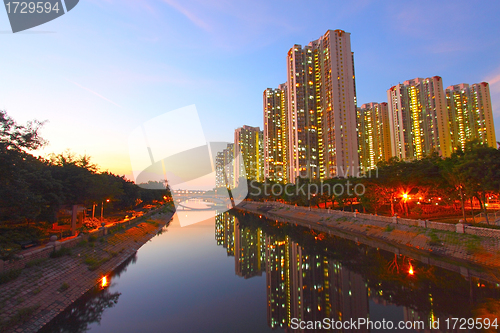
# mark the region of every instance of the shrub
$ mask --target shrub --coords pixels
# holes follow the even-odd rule
[[[62,284],[58,290],[58,291],[62,292],[68,289],[69,289],[70,285],[65,282],[63,283]]]
[[[98,219],[94,218],[95,219],[86,219],[83,223],[81,228],[84,232],[86,231],[93,230],[101,226],[101,222]]]
[[[41,264],[47,260],[47,258],[39,258],[30,261],[25,264],[25,267],[28,268],[35,266],[37,266]]]
[[[86,257],[83,262],[88,265],[88,269],[91,271],[95,270],[96,269],[101,265],[109,260],[109,258],[101,259],[99,259],[91,257]]]
[[[71,255],[71,249],[67,248],[61,248],[60,250],[56,250],[50,253],[50,257],[53,258],[57,258],[62,257],[66,255]]]
[[[9,320],[4,323],[0,324],[0,329],[6,329],[10,327],[22,324],[28,321],[40,306],[39,304],[36,305],[19,309]]]
[[[15,279],[21,274],[21,269],[17,269],[15,270],[11,270],[1,273],[0,274],[0,284],[6,283]]]

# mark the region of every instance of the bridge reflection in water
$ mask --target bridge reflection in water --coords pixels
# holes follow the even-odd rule
[[[215,235],[217,244],[225,248],[228,256],[234,256],[236,274],[246,279],[266,273],[268,311],[267,316],[268,325],[272,328],[282,328],[290,332],[302,332],[298,330],[291,330],[292,317],[305,321],[321,321],[325,318],[345,321],[367,318],[373,321],[383,319],[397,323],[401,321],[424,321],[427,327],[430,320],[443,322],[448,318],[490,318],[492,321],[500,315],[500,289],[498,284],[471,277],[467,278],[455,272],[417,262],[410,258],[299,227],[262,219],[255,215],[225,212],[216,216]],[[365,328],[359,328],[354,332],[370,332]],[[425,332],[428,330],[405,330],[405,332]]]
[[[185,200],[185,198],[181,197],[176,198],[175,205],[177,210],[189,210],[198,211],[213,210],[219,207],[229,208],[230,201],[218,197],[212,196],[191,196]]]

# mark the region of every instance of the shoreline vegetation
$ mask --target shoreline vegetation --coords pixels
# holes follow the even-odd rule
[[[140,212],[159,205],[171,202],[170,189],[164,184],[152,183],[138,185],[122,176],[116,175],[107,171],[100,171],[98,166],[92,163],[89,155],[78,156],[68,151],[58,155],[52,154],[46,157],[37,157],[32,153],[48,143],[38,134],[44,122],[32,121],[20,126],[4,111],[0,110],[0,186],[0,260],[13,260],[26,248],[44,245],[50,241],[51,236],[57,235],[59,239],[72,236],[76,233],[84,233],[99,227],[102,222],[118,221],[137,216]]]
[[[165,205],[155,210],[135,219],[126,227],[115,228],[114,232],[109,232],[105,235],[99,231],[89,235],[80,235],[75,246],[68,248],[63,247],[58,250],[54,250],[49,258],[36,259],[27,263],[25,268],[16,270],[15,278],[0,285],[0,332],[14,332],[20,329],[24,332],[36,332],[89,290],[102,282],[104,276],[108,286],[112,276],[112,272],[135,254],[138,249],[156,235],[163,232],[169,224],[174,213],[173,209]]]
[[[260,218],[264,217],[274,221],[291,225],[301,226],[320,233],[335,235],[355,241],[376,247],[382,247],[386,244],[385,249],[395,253],[407,250],[417,255],[426,263],[430,263],[429,259],[434,260],[434,264],[439,261],[446,262],[453,261],[462,266],[477,270],[477,274],[483,274],[482,270],[487,272],[482,278],[494,279],[498,284],[498,279],[494,278],[500,271],[500,240],[498,236],[499,231],[491,229],[484,229],[492,235],[479,236],[470,234],[458,233],[454,231],[419,227],[416,219],[414,225],[398,224],[391,221],[376,221],[377,217],[364,214],[336,211],[332,210],[329,212],[322,209],[312,209],[281,204],[276,205],[260,202],[246,201],[235,207],[239,212],[250,213]],[[468,272],[459,272],[463,274],[468,274]],[[388,220],[393,218],[383,217]],[[494,271],[495,274],[486,271]]]

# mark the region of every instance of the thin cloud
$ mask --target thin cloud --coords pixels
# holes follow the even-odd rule
[[[198,17],[193,13],[173,0],[164,0],[162,1],[166,3],[178,11],[191,21],[193,23],[206,31],[210,31],[213,29],[207,23]]]
[[[499,73],[494,76],[489,77],[486,82],[487,82],[492,86],[494,85],[496,89],[500,90],[500,73]]]
[[[490,91],[492,102],[493,109],[493,113],[495,117],[499,117],[500,115],[500,106],[499,108],[500,102],[500,68],[498,68],[495,72],[490,75],[487,76],[484,81],[489,83],[490,87]],[[499,128],[498,125],[498,119],[496,119],[497,126],[495,127]]]
[[[107,101],[121,108],[122,108],[122,106],[103,96],[94,91],[79,84],[73,81],[66,79],[65,80],[69,82],[70,82],[83,89],[86,90],[91,93],[101,98],[102,99]]]

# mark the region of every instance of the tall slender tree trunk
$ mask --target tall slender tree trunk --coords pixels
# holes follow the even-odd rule
[[[487,211],[486,200],[486,195],[484,191],[481,196],[482,196],[483,205],[481,206],[483,206],[483,210],[484,212],[487,225],[489,225],[489,220]]]
[[[473,202],[473,197],[471,196],[470,200],[471,208],[473,223],[476,223],[474,215]]]

